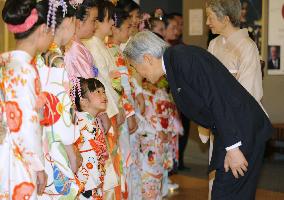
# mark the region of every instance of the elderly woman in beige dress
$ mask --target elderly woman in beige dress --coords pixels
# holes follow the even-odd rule
[[[250,39],[247,29],[240,29],[240,22],[241,4],[239,0],[208,0],[206,3],[206,9],[207,19],[206,23],[214,34],[219,34],[219,36],[211,41],[208,48],[208,51],[218,58],[227,68],[231,73],[239,82],[256,100],[261,105],[261,100],[263,95],[262,80],[259,52],[255,43]],[[199,135],[203,143],[206,143],[210,138],[209,160],[209,164],[212,154],[214,137],[209,130],[199,127]],[[210,173],[209,178],[209,199],[211,199],[211,191],[215,175]],[[234,145],[226,148],[227,152],[242,145],[240,141]]]

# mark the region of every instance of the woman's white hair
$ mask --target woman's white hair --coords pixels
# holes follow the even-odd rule
[[[143,57],[145,54],[149,54],[157,58],[161,58],[163,55],[165,51],[169,46],[170,45],[155,34],[149,31],[144,31],[137,33],[128,43],[123,52],[126,57],[132,60],[137,63],[141,63],[143,61]]]

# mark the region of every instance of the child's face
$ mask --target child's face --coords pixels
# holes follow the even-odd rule
[[[140,21],[140,17],[139,10],[133,10],[133,11],[129,13],[129,14],[131,18],[131,28],[132,30],[131,29],[132,34],[137,32],[138,30],[138,26]]]
[[[111,35],[112,33],[112,26],[114,25],[114,21],[111,17],[110,20],[107,12],[107,15],[105,17],[103,22],[96,21],[98,22],[96,23],[98,23],[96,28],[98,29],[95,31],[98,31],[102,33],[105,37]]]
[[[106,110],[107,106],[107,99],[104,88],[99,88],[94,91],[89,93],[88,96],[88,106],[89,108],[97,111],[97,112],[101,112]]]
[[[86,19],[83,21],[78,22],[80,23],[80,24],[79,28],[81,33],[81,38],[79,39],[88,39],[92,37],[95,31],[96,26],[96,22],[98,15],[98,11],[97,7],[93,8],[87,10],[88,13]]]
[[[170,20],[168,27],[166,29],[165,34],[166,40],[173,40],[177,39],[178,29],[178,25],[176,20]]]
[[[126,43],[128,40],[130,36],[130,34],[131,24],[130,19],[128,19],[124,21],[120,28],[114,28],[115,32],[114,30],[113,35],[116,34],[118,37],[119,35],[119,42],[122,43]]]

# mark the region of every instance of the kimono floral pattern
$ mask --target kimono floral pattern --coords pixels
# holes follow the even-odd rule
[[[132,94],[132,90],[130,80],[130,76],[129,71],[124,58],[120,50],[119,46],[114,44],[108,43],[107,45],[108,49],[113,57],[117,68],[117,72],[121,75],[117,77],[112,77],[112,85],[115,90],[118,94],[120,98],[121,106],[124,110],[127,119],[128,118],[135,114],[134,106],[134,102]],[[128,199],[128,194],[131,193],[130,174],[130,167],[132,163],[131,153],[130,140],[129,132],[127,122],[127,120],[120,126],[120,134],[119,139],[120,147],[122,155],[123,169],[123,176],[125,180],[125,184],[121,186],[124,193],[124,199]]]
[[[172,169],[174,163],[173,161],[177,152],[177,141],[176,141],[179,131],[175,126],[179,121],[176,122],[177,118],[176,108],[167,91],[166,92],[167,83],[163,78],[156,86],[146,81],[143,82],[144,96],[146,104],[146,111],[145,115],[148,122],[149,121],[156,131],[154,135],[145,135],[142,139],[142,153],[144,156],[142,160],[142,172],[144,175],[142,176],[143,186],[143,198],[154,199],[161,199],[163,191],[168,191],[167,187],[168,171]],[[175,138],[175,142],[171,141]]]
[[[1,125],[0,158],[0,162],[8,164],[0,166],[0,199],[36,199],[36,171],[44,171],[42,145],[42,134],[40,126],[39,117],[36,107],[38,96],[41,89],[38,83],[39,77],[38,73],[32,61],[32,57],[27,53],[23,51],[12,51],[0,55],[0,105],[1,109],[0,118]]]
[[[83,162],[81,167],[78,172],[77,175],[81,183],[84,184],[85,191],[92,191],[92,195],[93,199],[98,200],[103,200],[103,193],[104,181],[106,173],[106,169],[105,167],[107,159],[108,161],[109,156],[107,148],[106,140],[103,131],[99,127],[97,119],[92,116],[86,112],[77,112],[78,120],[78,124],[80,128],[80,138],[76,141],[76,145],[78,148],[83,158]]]
[[[10,131],[15,132],[15,133],[19,131],[22,124],[22,112],[20,108],[19,107],[18,103],[16,102],[7,101],[5,104],[6,104],[5,109],[6,107],[6,113],[8,126],[10,130]]]
[[[80,185],[74,173],[72,172],[68,156],[64,145],[73,145],[79,137],[79,128],[72,122],[73,118],[71,113],[72,105],[68,92],[69,80],[63,64],[63,57],[59,50],[50,49],[45,55],[51,55],[42,60],[54,60],[50,56],[56,57],[57,63],[50,62],[50,66],[42,65],[38,65],[38,67],[42,88],[42,94],[45,98],[45,104],[41,110],[42,117],[40,122],[43,127],[44,141],[45,165],[45,170],[48,175],[48,183],[43,195],[37,197],[44,200],[51,199],[75,199],[80,189]],[[59,63],[61,58],[61,64]]]
[[[106,139],[108,147],[108,151],[110,156],[106,163],[106,176],[104,184],[104,197],[107,199],[120,199],[121,195],[120,185],[122,177],[122,163],[121,152],[119,144],[119,139],[120,133],[116,126],[116,116],[119,112],[119,97],[117,93],[112,86],[112,82],[109,76],[110,71],[116,69],[113,57],[110,53],[104,42],[100,38],[93,36],[92,38],[83,42],[85,46],[91,53],[94,59],[94,62],[99,71],[98,78],[104,85],[108,103],[106,112],[111,121],[111,127],[109,131],[106,135]]]
[[[162,184],[164,171],[163,164],[164,155],[163,154],[164,150],[163,137],[164,134],[163,129],[161,122],[163,122],[165,127],[168,123],[167,118],[163,115],[162,108],[163,106],[157,102],[158,98],[155,94],[157,90],[153,85],[145,81],[143,84],[144,91],[143,92],[146,105],[145,117],[155,130],[155,132],[151,134],[150,133],[146,133],[141,136],[141,149],[142,181],[143,186],[142,189],[142,193],[143,199],[151,199],[155,200],[158,199],[162,199]],[[161,113],[158,116],[158,110]]]
[[[120,50],[119,46],[114,44],[108,43],[107,46],[113,57],[114,57],[117,70],[120,74],[120,75],[121,76],[112,78],[112,85],[116,92],[117,91],[121,99],[122,105],[125,111],[126,115],[126,117],[133,116],[131,115],[135,114],[133,102],[131,86],[130,79],[130,74],[124,58]]]

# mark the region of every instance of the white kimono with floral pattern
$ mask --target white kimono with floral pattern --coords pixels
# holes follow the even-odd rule
[[[15,200],[28,198],[31,199],[36,199],[36,172],[44,170],[42,146],[42,133],[39,120],[39,116],[36,108],[36,104],[40,90],[40,83],[38,73],[32,62],[32,58],[27,52],[21,51],[12,51],[0,55],[0,95],[0,109],[1,107],[0,119],[2,128],[0,146],[0,199],[11,199]]]
[[[47,186],[43,195],[38,197],[38,199],[46,200],[51,199],[53,200],[66,198],[67,199],[75,199],[79,191],[79,187],[76,183],[76,179],[74,174],[71,169],[69,161],[64,145],[71,145],[76,142],[80,134],[79,127],[74,125],[72,121],[71,109],[72,103],[68,93],[69,82],[66,70],[63,67],[63,58],[61,53],[58,49],[58,53],[53,55],[57,58],[57,62],[49,63],[55,67],[48,67],[45,65],[38,66],[42,88],[42,92],[46,95],[48,101],[44,108],[44,112],[47,114],[41,122],[43,126],[45,162],[45,169],[48,176]]]

